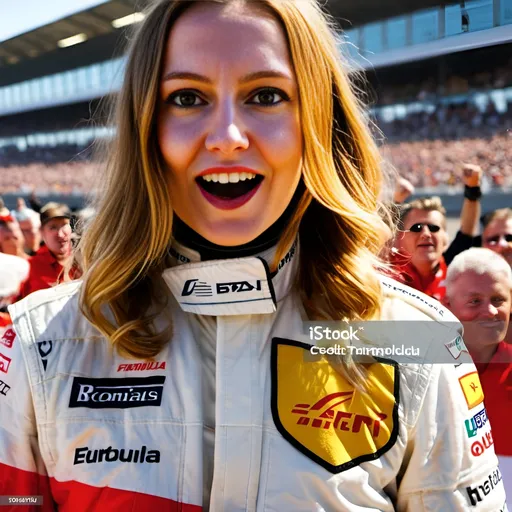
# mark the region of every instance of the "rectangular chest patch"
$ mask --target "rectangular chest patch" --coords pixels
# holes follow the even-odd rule
[[[69,404],[70,408],[83,407],[93,409],[121,409],[151,406],[160,406],[164,387],[165,376],[152,376],[144,378],[133,377],[127,378],[90,378],[74,377],[72,385]]]

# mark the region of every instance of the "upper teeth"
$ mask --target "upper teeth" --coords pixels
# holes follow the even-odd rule
[[[250,180],[255,178],[257,174],[245,172],[239,173],[234,173],[221,173],[219,174],[215,173],[202,176],[202,180],[203,179],[208,182],[212,181],[214,182],[218,182],[222,184],[229,183],[236,183],[240,181]]]

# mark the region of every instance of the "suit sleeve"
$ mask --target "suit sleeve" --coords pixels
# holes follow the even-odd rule
[[[2,511],[22,512],[27,511],[49,512],[55,510],[50,491],[49,480],[41,454],[34,409],[28,375],[22,352],[20,340],[15,336],[13,329],[8,329],[0,340],[0,496],[4,497],[11,496],[43,496],[43,506],[27,505],[6,506],[0,507]]]
[[[472,362],[458,364],[444,364],[428,365],[431,369],[428,379],[427,388],[410,432],[408,458],[399,484],[398,497],[398,510],[408,512],[468,512],[506,512],[506,499],[502,476],[494,450],[490,423],[487,419],[483,394],[476,368]]]

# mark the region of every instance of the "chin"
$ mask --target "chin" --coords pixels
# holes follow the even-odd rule
[[[254,226],[254,223],[241,222],[223,222],[213,226],[203,227],[203,230],[199,225],[195,230],[197,233],[210,242],[216,245],[227,247],[234,247],[247,244],[254,240],[264,232],[266,228],[262,225]]]

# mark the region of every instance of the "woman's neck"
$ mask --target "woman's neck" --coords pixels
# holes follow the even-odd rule
[[[202,261],[221,259],[239,258],[251,256],[258,254],[276,245],[280,237],[284,231],[290,220],[302,195],[301,191],[302,187],[299,185],[295,194],[285,211],[277,221],[265,231],[255,239],[245,244],[237,246],[221,246],[208,241],[191,228],[175,215],[174,225],[173,229],[174,237],[178,242],[199,253]]]

